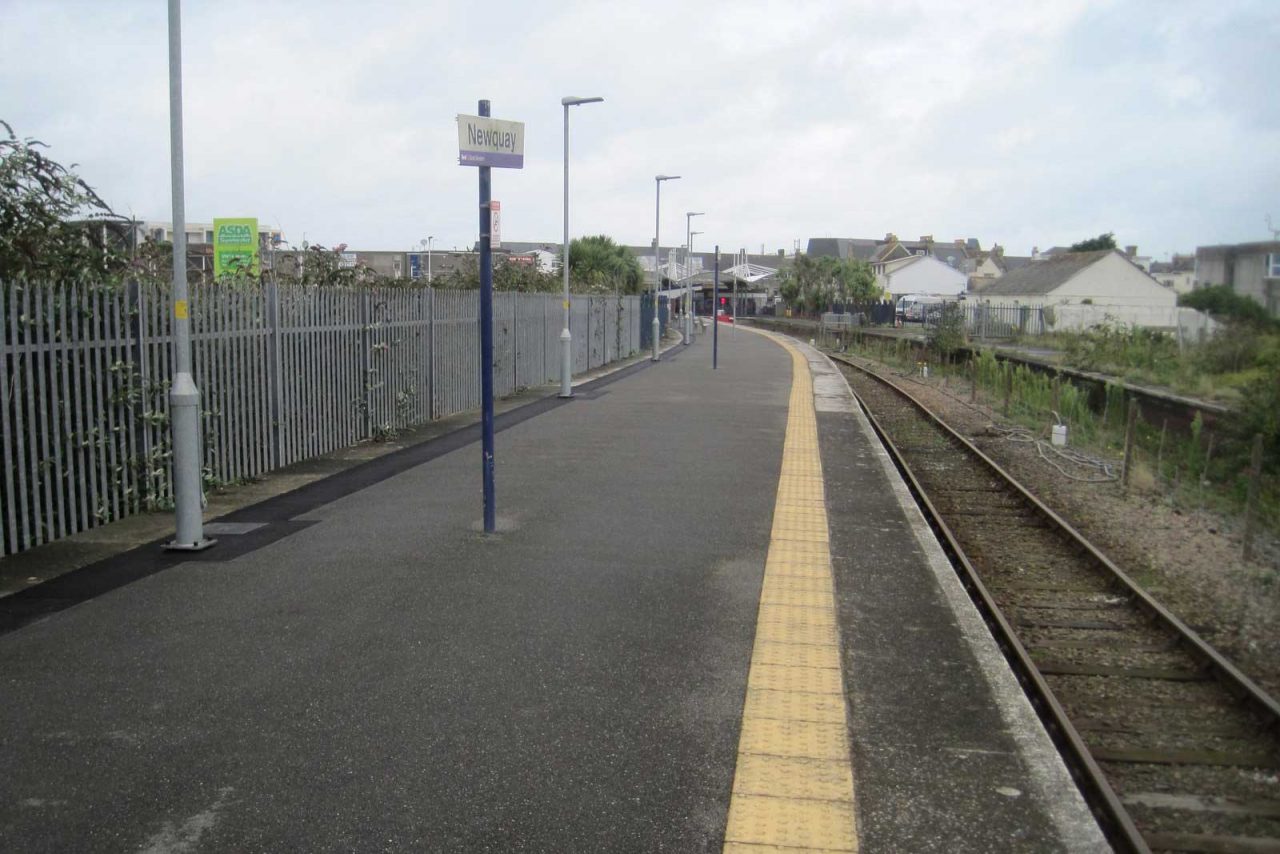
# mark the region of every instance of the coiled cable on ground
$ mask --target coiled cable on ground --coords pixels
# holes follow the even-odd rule
[[[1007,441],[1022,443],[1034,443],[1038,454],[1042,460],[1057,470],[1065,477],[1075,481],[1087,483],[1100,483],[1113,482],[1120,479],[1113,463],[1092,456],[1072,448],[1056,446],[1038,437],[1028,429],[1020,427],[1007,427],[990,422],[986,428],[988,433],[999,436]],[[1065,463],[1090,473],[1085,475],[1076,474],[1064,467]]]

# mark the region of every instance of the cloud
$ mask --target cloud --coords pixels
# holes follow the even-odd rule
[[[470,246],[477,228],[475,169],[457,166],[454,116],[491,97],[495,116],[526,122],[526,169],[493,174],[508,239],[558,239],[561,229],[562,95],[604,95],[606,102],[571,110],[573,233],[605,233],[642,246],[652,238],[654,173],[682,174],[663,189],[663,243],[683,242],[683,211],[706,210],[703,242],[776,249],[818,235],[932,234],[943,239],[973,236],[1020,251],[1108,231],[1153,251],[1189,250],[1199,243],[1256,238],[1280,183],[1275,158],[1280,106],[1272,91],[1279,66],[1280,8],[1266,0],[1140,2],[1136,0],[992,0],[958,9],[951,2],[782,2],[492,3],[483,7],[387,0],[358,8],[332,2],[184,4],[184,75],[187,208],[192,220],[247,213],[282,226],[290,238],[374,248],[407,248],[431,233],[439,246]],[[169,218],[166,22],[162,5],[136,0],[108,4],[54,1],[5,7],[0,90],[23,93],[4,109],[19,133],[43,137],[116,206],[150,218]]]

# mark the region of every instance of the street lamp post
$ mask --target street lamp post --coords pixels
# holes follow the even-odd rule
[[[182,117],[181,0],[169,0],[168,10],[171,171],[173,242],[172,330],[173,376],[169,393],[176,536],[164,547],[171,550],[198,551],[207,548],[216,542],[204,536],[201,479],[202,460],[200,426],[200,393],[193,376],[186,262],[184,163]]]
[[[561,379],[561,390],[559,395],[562,399],[572,397],[571,379],[572,369],[572,340],[570,328],[569,253],[570,246],[569,229],[569,108],[573,106],[604,101],[603,97],[578,97],[568,96],[561,99],[563,110],[563,185],[563,234],[562,257],[563,295],[563,329],[560,337],[562,348]]]
[[[427,282],[429,286],[432,282],[432,250],[433,236],[429,236],[426,240],[427,248],[427,258],[428,262],[427,269]]]
[[[684,344],[688,345],[692,339],[692,292],[691,287],[692,281],[691,270],[692,242],[691,219],[696,216],[703,216],[705,212],[686,212],[686,228],[687,232],[685,273],[686,277],[686,306],[684,330]]]
[[[697,230],[692,230],[689,235],[690,243],[689,248],[692,255],[693,243],[692,245],[693,238],[699,235],[705,233]],[[692,304],[692,300],[691,288],[690,291],[690,299]]]
[[[656,191],[655,216],[654,263],[653,316],[652,325],[652,361],[658,361],[660,357],[659,337],[660,333],[660,322],[658,314],[658,293],[660,286],[660,269],[659,265],[660,247],[660,195],[661,185],[663,181],[679,179],[681,176],[656,175],[655,179]]]

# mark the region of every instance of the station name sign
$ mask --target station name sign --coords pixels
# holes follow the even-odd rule
[[[467,166],[485,166],[505,168],[523,168],[524,150],[524,123],[467,115],[457,115],[459,143],[459,164]]]

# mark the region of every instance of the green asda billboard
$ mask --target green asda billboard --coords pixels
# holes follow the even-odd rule
[[[260,248],[258,234],[258,222],[256,218],[226,218],[213,220],[214,239],[213,244],[215,277],[246,269],[256,276],[260,271]]]

